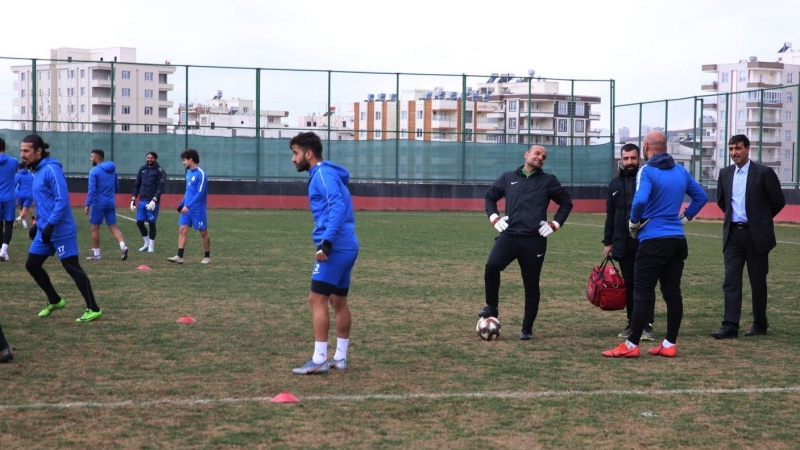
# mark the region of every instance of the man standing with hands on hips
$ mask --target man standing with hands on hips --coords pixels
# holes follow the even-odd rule
[[[512,171],[504,172],[485,193],[486,212],[491,223],[499,233],[485,267],[485,284],[486,306],[478,313],[478,317],[498,317],[498,308],[501,273],[515,258],[520,266],[525,292],[525,308],[519,340],[531,340],[532,328],[537,315],[540,299],[539,279],[547,247],[547,236],[558,230],[565,222],[573,206],[569,194],[554,175],[546,173],[542,170],[547,154],[546,148],[534,144],[524,154],[525,164]],[[551,200],[560,205],[552,221],[547,222],[547,209]],[[506,216],[500,218],[497,203],[504,196],[506,200]]]
[[[749,160],[750,142],[746,135],[734,135],[728,142],[729,155],[734,164],[722,169],[718,175],[717,204],[724,213],[723,248],[725,271],[723,286],[724,300],[724,316],[721,328],[710,335],[716,339],[738,338],[738,334],[742,303],[742,282],[743,268],[746,262],[752,292],[753,324],[745,336],[767,335],[768,325],[766,310],[767,304],[767,291],[768,257],[770,250],[776,246],[773,218],[785,207],[785,200],[778,177],[771,168]]]

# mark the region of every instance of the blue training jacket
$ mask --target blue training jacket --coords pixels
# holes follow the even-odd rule
[[[32,198],[32,191],[33,177],[31,173],[28,169],[23,168],[18,171],[15,176],[15,190],[17,198]]]
[[[189,210],[200,211],[206,210],[207,206],[207,196],[208,180],[203,170],[199,166],[192,170],[187,170],[185,175],[186,183],[186,190],[185,195],[179,206],[189,208]]]
[[[634,222],[650,219],[648,223],[639,230],[638,237],[639,242],[649,239],[671,237],[684,237],[684,232],[680,217],[680,210],[685,194],[690,197],[691,201],[684,212],[689,218],[693,218],[708,201],[708,196],[687,170],[682,165],[676,165],[672,157],[666,153],[659,153],[648,160],[646,165],[642,167],[637,175],[637,189],[633,199],[630,216],[630,220]]]
[[[33,195],[36,206],[37,227],[40,233],[49,223],[54,226],[52,236],[53,240],[68,238],[77,236],[77,229],[70,206],[69,195],[66,179],[63,173],[62,166],[58,160],[52,157],[48,157],[41,160],[32,171],[34,176],[33,187]]]
[[[3,153],[0,153],[0,202],[14,201],[16,197],[14,192],[15,182],[15,177],[18,166],[18,160]]]
[[[359,244],[355,232],[355,221],[351,196],[347,187],[349,180],[349,173],[345,168],[328,161],[323,161],[313,166],[309,171],[310,177],[308,183],[309,205],[316,225],[311,235],[315,245],[320,245],[322,240],[326,240],[332,243],[332,250],[358,250]]]
[[[116,203],[115,194],[119,191],[120,183],[115,170],[115,164],[111,161],[104,161],[93,167],[89,174],[89,184],[87,197],[85,202],[85,206],[104,208],[116,207]]]

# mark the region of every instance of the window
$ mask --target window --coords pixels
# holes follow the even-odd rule
[[[347,121],[343,121],[342,124],[342,128],[346,128],[347,127],[346,122]]]
[[[63,71],[61,70],[59,70],[58,73],[58,79],[61,79],[61,76]]]
[[[784,151],[784,160],[790,160],[791,156],[791,151],[792,150],[786,149]]]
[[[307,127],[311,127],[311,121],[307,121],[306,124]]]
[[[745,112],[744,110],[738,110],[738,112],[737,116],[738,120],[745,120],[746,117]]]
[[[470,123],[474,122],[473,121],[473,111],[466,111],[465,114],[465,122]]]
[[[558,114],[565,115],[567,114],[567,103],[565,102],[559,102],[558,107]]]
[[[739,82],[743,82],[741,83],[747,82],[747,72],[745,71],[739,71]]]
[[[360,131],[360,139],[366,139],[366,132],[367,131],[364,130]]]
[[[788,92],[786,94],[786,102],[788,103],[792,103],[792,93]]]
[[[249,112],[249,107],[243,107],[243,114],[248,114]]]
[[[275,121],[274,119],[276,118],[273,117],[268,117],[268,123],[274,123]]]
[[[421,138],[423,137],[423,130],[421,128],[417,128],[416,131],[416,137]]]
[[[719,152],[719,157],[720,159],[724,159],[725,155],[725,151],[724,149],[720,149]]]
[[[153,90],[145,90],[144,93],[144,97],[148,99],[152,99],[153,97]]]
[[[721,80],[719,80],[723,83],[727,83],[729,80],[729,75],[727,72],[723,72],[722,74],[721,72]]]
[[[131,78],[131,74],[129,70],[123,70],[121,73],[121,78],[124,79],[129,79]]]
[[[123,105],[121,109],[121,113],[124,115],[129,115],[132,107]]]
[[[26,108],[27,107],[23,106],[21,108],[21,114],[24,115],[26,114]]]
[[[787,122],[791,122],[792,120],[792,112],[790,111],[786,111],[785,114],[785,121]]]
[[[789,179],[790,175],[790,173],[789,169],[785,168],[783,170],[785,179]]]
[[[128,132],[130,131],[130,124],[122,124],[121,127],[121,131]]]
[[[423,118],[424,112],[423,110],[419,110],[418,112],[417,110],[417,119],[422,120]]]
[[[787,78],[786,82],[791,84],[793,81],[793,73],[789,72],[791,73],[787,73],[786,78]]]
[[[129,89],[131,88],[122,88],[121,91],[121,96],[124,97],[130,97],[131,90]]]
[[[85,78],[85,69],[81,69],[80,72],[80,78]]]
[[[512,100],[508,102],[508,111],[511,112],[515,112],[517,109],[517,102],[516,100]]]
[[[786,131],[785,132],[785,141],[790,142],[791,140],[791,138],[792,132],[788,130]]]
[[[375,120],[381,120],[381,113],[380,111],[376,111],[375,114]]]
[[[382,130],[380,129],[376,129],[375,132],[375,139],[381,139],[382,137]]]
[[[401,113],[401,120],[407,120],[408,116],[408,111],[406,110],[402,110]]]
[[[735,134],[739,134],[741,135],[745,134],[745,133],[744,129],[737,129],[737,133]]]
[[[86,93],[86,89],[85,87],[81,87],[80,93],[81,97],[85,97]]]
[[[153,128],[152,129],[152,125],[144,125],[144,132],[152,132]]]
[[[575,131],[578,132],[584,132],[584,123],[586,123],[582,120],[576,120],[575,123]]]
[[[153,81],[153,73],[151,72],[145,72],[144,75],[144,80],[147,81]]]
[[[556,145],[562,146],[566,146],[567,144],[567,139],[562,137],[560,138],[558,138],[558,144]]]
[[[58,96],[60,97],[62,95],[61,88],[58,88]]]
[[[360,120],[364,121],[365,119],[366,121],[366,112],[363,112],[363,110],[360,114]]]
[[[71,113],[75,113],[75,105],[68,105],[68,112]]]
[[[511,129],[516,129],[517,123],[517,119],[515,118],[509,118],[508,121],[508,128]]]
[[[515,135],[509,135],[508,138],[508,143],[514,144],[517,143],[517,136]]]
[[[69,95],[71,96],[75,96],[76,94],[76,88],[70,88],[69,91]]]
[[[401,129],[401,138],[403,139],[407,138],[407,129]]]
[[[80,110],[81,113],[85,113],[86,111],[86,105],[81,105]]]
[[[584,116],[585,114],[585,103],[576,103],[575,106],[575,115],[578,116]],[[578,130],[581,131],[583,130]]]
[[[26,74],[27,73],[24,72],[20,73],[20,79],[21,81],[25,81],[26,79]]]
[[[21,98],[24,98],[26,96],[26,92],[23,88],[23,90],[21,90]]]
[[[558,119],[558,131],[561,132],[566,132],[567,130],[567,120],[565,119]]]
[[[148,106],[146,107],[144,107],[144,115],[152,115],[153,113],[153,108]]]
[[[73,79],[75,78],[75,70],[73,69],[68,71],[68,78]]]

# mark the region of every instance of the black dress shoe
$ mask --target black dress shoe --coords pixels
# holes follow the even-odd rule
[[[736,328],[728,327],[723,327],[718,330],[710,333],[710,335],[716,339],[734,339],[738,338],[738,331]]]
[[[752,327],[743,335],[746,336],[752,336],[765,335],[767,334],[767,330],[759,327],[754,326],[750,326]]]
[[[487,318],[489,317],[493,317],[497,318],[499,313],[498,308],[494,306],[488,305],[482,309],[478,314],[479,317]]]
[[[532,331],[521,331],[520,333],[519,340],[531,340],[532,338]]]
[[[6,347],[0,351],[0,363],[4,363],[9,362],[13,359],[13,354],[10,347]]]

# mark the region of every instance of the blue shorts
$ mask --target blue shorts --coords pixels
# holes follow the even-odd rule
[[[21,207],[29,207],[31,206],[33,202],[33,198],[31,197],[18,197],[17,200],[17,205]]]
[[[328,260],[324,262],[315,262],[311,277],[312,281],[320,281],[334,286],[338,289],[342,289],[349,288],[351,273],[358,255],[358,250],[350,251],[338,251],[333,249],[328,256]]]
[[[149,203],[149,201],[140,201],[136,213],[136,220],[146,222],[156,222],[160,208],[160,203],[156,203],[156,207],[153,211],[149,211],[145,208]]]
[[[0,219],[7,221],[14,221],[16,217],[16,204],[14,200],[10,200],[8,201],[0,202]]]
[[[89,222],[92,225],[101,225],[104,219],[109,226],[117,224],[116,215],[116,207],[92,207],[90,211],[90,215]]]
[[[206,230],[208,225],[207,222],[207,210],[190,210],[186,213],[180,214],[179,222],[179,226],[192,226],[196,231]]]
[[[53,239],[50,244],[43,243],[41,239],[41,230],[39,230],[35,238],[31,243],[29,253],[37,255],[50,256],[57,254],[60,260],[73,256],[79,256],[77,237],[72,237],[60,239]]]

